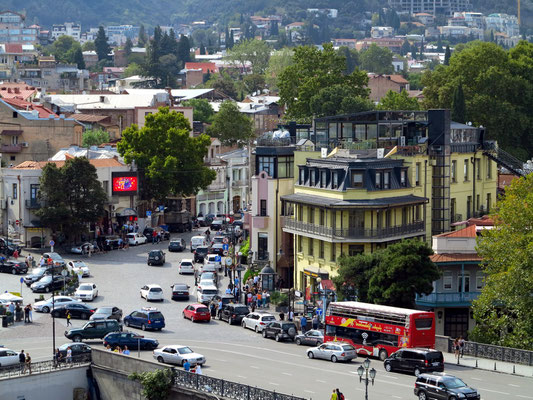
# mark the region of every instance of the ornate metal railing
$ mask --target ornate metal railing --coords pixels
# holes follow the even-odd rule
[[[211,393],[232,399],[241,400],[305,400],[302,398],[293,396],[238,383],[189,372],[183,370],[173,369],[174,373],[174,385],[193,389],[204,392]]]
[[[19,363],[12,365],[0,367],[0,379],[5,379],[25,375],[42,373],[55,371],[68,368],[90,365],[91,361],[91,354],[79,355],[81,356],[72,357],[72,362],[67,362],[64,358],[58,362],[51,360],[36,362],[31,363],[31,369],[29,365]]]
[[[464,348],[464,354],[476,357],[511,363],[533,366],[533,351],[512,348],[466,341]],[[453,338],[448,338],[448,351],[453,353]]]

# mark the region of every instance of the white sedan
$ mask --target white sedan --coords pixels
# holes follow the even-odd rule
[[[94,245],[88,242],[85,242],[85,243],[73,246],[71,249],[71,253],[78,254],[85,254],[89,252],[89,249],[91,252],[94,251]]]
[[[142,233],[127,233],[127,238],[129,245],[136,246],[142,244],[146,244],[147,240],[146,236],[141,234]]]
[[[179,263],[178,272],[180,274],[185,274],[187,273],[194,274],[194,264],[192,259],[184,259]]]
[[[86,263],[84,261],[78,260],[75,260],[68,262],[67,267],[69,271],[73,274],[77,275],[81,272],[83,277],[89,277],[90,275],[90,270]]]
[[[76,303],[82,301],[68,296],[55,296],[55,301],[51,296],[49,299],[40,301],[35,303],[33,307],[35,311],[40,312],[48,313],[53,307],[57,307],[73,303]]]
[[[148,301],[162,301],[164,300],[163,293],[161,286],[154,284],[148,284],[150,285],[145,285],[141,288],[140,293],[141,298],[145,298]]]
[[[245,316],[242,321],[242,327],[246,329],[246,328],[254,330],[256,332],[261,332],[268,323],[276,320],[275,316],[269,313],[265,312],[257,311],[259,312],[253,312]]]
[[[13,365],[19,364],[19,353],[16,352],[12,350],[2,347],[0,347],[0,367],[8,366]]]
[[[87,301],[91,301],[95,299],[98,295],[98,290],[95,284],[93,283],[82,283],[77,289],[74,295],[76,298],[82,300]]]
[[[193,352],[190,348],[186,346],[176,345],[170,345],[164,347],[160,349],[155,349],[153,352],[153,356],[158,362],[163,363],[174,364],[182,366],[187,359],[192,366],[197,364],[204,365],[206,361],[205,357],[198,353]]]

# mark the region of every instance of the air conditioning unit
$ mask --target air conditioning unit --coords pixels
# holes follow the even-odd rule
[[[21,142],[21,146],[26,148],[29,147],[29,143],[27,142]]]

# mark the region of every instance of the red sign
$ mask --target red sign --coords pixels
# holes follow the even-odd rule
[[[408,331],[405,327],[385,324],[363,320],[360,320],[351,318],[331,316],[326,316],[326,323],[330,325],[340,326],[345,327],[362,329],[362,330],[378,332],[397,335],[407,335]]]
[[[138,188],[138,180],[137,176],[119,176],[117,177],[113,177],[113,193],[133,193],[137,192]]]

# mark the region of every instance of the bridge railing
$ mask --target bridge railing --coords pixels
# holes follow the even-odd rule
[[[67,363],[66,359],[61,359],[58,363],[54,360],[50,360],[38,362],[33,362],[29,365],[25,363],[19,363],[12,365],[0,367],[0,379],[10,378],[24,375],[35,374],[54,371],[79,366],[90,365],[91,361],[90,353],[85,355],[83,355],[72,357],[71,361]]]

